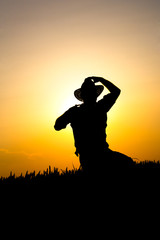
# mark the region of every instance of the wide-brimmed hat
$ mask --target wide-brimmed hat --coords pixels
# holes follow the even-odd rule
[[[85,80],[81,87],[81,88],[78,89],[74,91],[74,95],[79,101],[83,101],[82,93],[85,91],[86,93],[86,91],[95,90],[96,95],[97,97],[101,94],[104,89],[105,88],[101,85],[95,85],[93,81],[91,80]]]

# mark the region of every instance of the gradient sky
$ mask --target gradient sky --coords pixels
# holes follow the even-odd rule
[[[56,132],[53,128],[56,118],[71,106],[80,102],[74,98],[73,93],[75,89],[79,88],[86,77],[94,75],[103,77],[110,80],[122,90],[120,97],[108,114],[107,140],[112,150],[119,151],[139,160],[160,160],[160,39],[160,0],[80,0],[0,0],[0,7],[0,176],[8,176],[11,170],[17,174],[35,170],[37,171],[46,169],[49,165],[61,168],[79,166],[78,158],[74,154],[74,149],[72,132],[70,127],[60,132]],[[103,94],[108,93],[106,89]]]

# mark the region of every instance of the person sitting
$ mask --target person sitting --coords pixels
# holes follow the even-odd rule
[[[131,158],[121,153],[113,151],[109,149],[109,145],[106,141],[107,113],[112,107],[116,101],[120,94],[121,90],[109,81],[101,77],[97,77],[93,76],[85,79],[80,89],[75,90],[74,94],[77,99],[83,102],[81,105],[76,105],[67,110],[65,113],[56,120],[54,128],[58,131],[65,128],[70,123],[72,128],[75,142],[76,151],[76,155],[79,156],[80,163],[84,172],[92,172],[101,171],[108,168],[122,168],[127,167],[132,165],[133,161]],[[104,96],[101,100],[97,101],[97,97],[101,94],[104,89],[104,85],[108,89],[110,93]],[[102,85],[95,85],[98,81]]]

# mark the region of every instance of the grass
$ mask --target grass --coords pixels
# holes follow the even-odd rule
[[[57,181],[55,180],[64,179],[72,179],[78,177],[83,177],[87,175],[81,170],[83,169],[77,169],[73,168],[72,170],[68,170],[66,167],[66,170],[60,170],[57,168],[53,168],[53,170],[52,171],[51,166],[49,166],[46,170],[41,173],[40,171],[37,173],[34,171],[30,173],[26,172],[25,175],[16,176],[11,171],[10,176],[6,177],[1,177],[0,180],[0,185],[7,184],[21,184],[25,185],[42,184],[52,184],[52,185]],[[128,168],[122,169],[115,169],[103,171],[103,175],[118,173],[119,176],[123,174],[125,172],[129,172],[132,170],[138,172],[135,170],[139,169],[143,170],[141,169],[149,170],[150,172],[154,169],[158,170],[158,173],[160,173],[160,162],[150,161],[144,161],[146,162],[142,162],[136,163],[132,166]],[[102,174],[97,171],[92,174],[92,177],[100,177]]]

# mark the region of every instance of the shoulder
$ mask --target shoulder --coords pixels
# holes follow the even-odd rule
[[[98,104],[103,104],[104,103],[105,104],[111,101],[111,100],[115,100],[115,97],[110,93],[106,95],[102,98],[102,99],[98,101]]]
[[[66,111],[66,113],[74,114],[76,112],[80,109],[81,105],[77,105],[73,106]]]
[[[83,104],[77,104],[75,105],[68,110],[73,111],[80,109],[82,105]]]
[[[108,111],[109,111],[112,106],[113,106],[116,101],[117,97],[115,94],[111,93],[110,93],[106,95],[99,101],[98,100],[98,105],[107,112]]]

